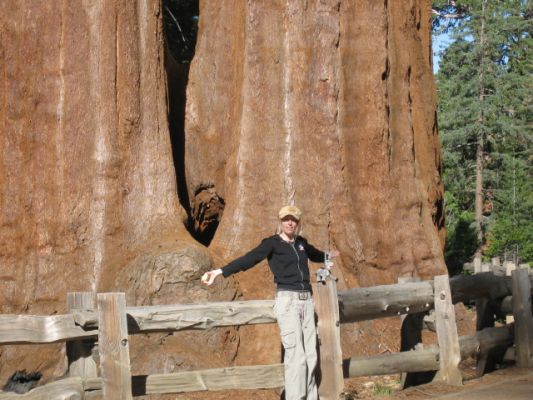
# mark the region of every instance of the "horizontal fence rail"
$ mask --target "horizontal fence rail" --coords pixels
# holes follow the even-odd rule
[[[21,315],[8,315],[0,315],[0,344],[6,345],[11,344],[39,344],[61,342],[92,337],[98,336],[98,330],[86,330],[82,327],[76,324],[74,316],[70,314],[47,316]]]
[[[250,301],[222,302],[203,304],[185,304],[138,307],[126,307],[128,318],[128,329],[133,333],[161,331],[202,330],[218,327],[270,323],[277,322],[273,310],[274,300],[252,300]],[[77,324],[86,328],[98,328],[98,318],[95,312],[74,311],[74,318]]]
[[[439,345],[433,345],[426,348],[409,351],[365,357],[354,357],[344,361],[345,377],[355,377],[379,375],[388,375],[405,372],[435,371],[439,369]],[[513,343],[513,325],[494,328],[487,328],[472,335],[460,337],[459,340],[461,359],[466,359],[469,357],[477,355],[483,349],[493,348],[499,346],[506,346]]]
[[[355,322],[375,319],[398,315],[413,314],[432,309],[434,305],[434,286],[433,281],[422,281],[397,284],[376,286],[367,288],[356,288],[345,291],[339,293],[339,307],[341,323]],[[456,304],[461,302],[467,303],[483,296],[492,300],[506,297],[511,295],[512,291],[511,277],[499,277],[489,272],[469,276],[465,275],[450,278],[450,285],[452,293],[452,302]],[[506,304],[512,304],[509,297]],[[507,306],[506,310],[511,311],[511,307]],[[533,281],[533,277],[529,277],[531,283]]]
[[[274,300],[253,300],[251,301],[223,302],[218,303],[163,305],[140,307],[126,307],[128,329],[130,333],[145,333],[162,331],[203,330],[218,327],[270,323],[275,323],[276,319],[273,310]],[[16,344],[51,343],[98,336],[98,313],[93,310],[72,310],[72,314],[50,316],[0,315],[0,344]]]
[[[272,365],[242,366],[163,374],[132,376],[132,390],[133,396],[139,396],[157,394],[180,393],[213,390],[252,389],[271,389],[283,387],[283,364],[274,364]],[[103,384],[101,378],[92,378],[84,381],[78,377],[72,377],[53,382],[41,387],[36,388],[26,395],[0,392],[0,400],[31,399],[68,399],[70,395],[74,398],[98,397],[103,395]]]

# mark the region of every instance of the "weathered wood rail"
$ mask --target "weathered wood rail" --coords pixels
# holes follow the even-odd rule
[[[321,399],[335,399],[342,389],[342,379],[350,377],[428,371],[440,371],[437,378],[449,383],[461,384],[457,366],[460,359],[483,354],[496,347],[516,346],[517,360],[521,366],[533,366],[533,320],[531,316],[531,278],[526,270],[515,270],[512,277],[500,277],[490,273],[455,277],[448,280],[446,276],[438,277],[433,281],[412,282],[346,290],[334,296],[338,301],[323,303],[323,307],[333,307],[331,314],[332,321],[326,325],[337,348],[321,349],[321,355],[326,354],[329,363],[334,366],[342,362],[329,379],[333,382],[327,395],[322,394]],[[242,366],[165,374],[131,376],[129,369],[128,335],[142,333],[208,329],[238,325],[276,323],[271,300],[264,300],[137,307],[125,307],[124,294],[105,293],[97,295],[98,305],[95,309],[91,294],[69,294],[69,314],[49,316],[0,315],[0,345],[67,342],[70,368],[69,377],[37,388],[24,395],[0,392],[0,399],[89,398],[103,395],[110,399],[126,399],[142,395],[211,390],[240,389],[265,389],[283,387],[283,366],[279,364],[260,366]],[[421,316],[434,309],[439,345],[377,356],[351,358],[343,361],[334,355],[339,353],[339,324],[400,315],[404,315],[422,320]],[[492,304],[493,313],[514,313],[515,323],[496,328],[480,326],[477,334],[458,338],[452,304],[460,302],[470,303],[483,298]],[[98,340],[102,377],[96,376],[94,361],[85,346]],[[81,360],[84,364],[73,368]]]
[[[188,330],[204,330],[219,327],[271,323],[275,323],[276,319],[272,309],[274,300],[253,300],[249,301],[223,302],[204,304],[184,304],[137,307],[126,307],[128,330],[130,334],[157,332],[166,332]],[[46,316],[10,315],[0,315],[0,344],[17,344],[50,343],[87,338],[96,338],[98,334],[98,312],[94,310],[73,309],[70,314]]]

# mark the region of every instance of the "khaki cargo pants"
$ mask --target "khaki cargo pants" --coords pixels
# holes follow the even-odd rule
[[[283,291],[277,291],[274,308],[280,330],[281,338],[285,352],[284,358],[285,400],[317,400],[318,396],[315,375],[318,359],[316,346],[317,342],[317,334],[314,316],[314,305],[310,293],[306,292],[307,296],[299,292]]]

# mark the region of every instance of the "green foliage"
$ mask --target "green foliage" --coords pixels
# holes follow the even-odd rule
[[[503,162],[502,175],[499,183],[499,187],[495,189],[494,202],[494,208],[488,241],[488,245],[486,254],[490,257],[502,255],[506,258],[519,262],[533,262],[533,170],[531,164],[510,155],[505,155]]]
[[[373,394],[377,396],[390,396],[392,393],[392,388],[388,386],[383,385],[379,383],[375,383],[374,385]]]
[[[439,129],[442,137],[447,228],[446,260],[450,269],[455,269],[473,256],[477,245],[473,228],[476,166],[476,148],[480,142],[483,147],[483,195],[484,209],[483,228],[487,235],[482,247],[485,256],[508,256],[512,253],[520,261],[533,261],[533,230],[532,221],[533,207],[531,132],[533,95],[531,74],[533,70],[531,51],[533,46],[532,31],[533,6],[526,0],[461,0],[453,1],[433,1],[433,9],[440,13],[434,22],[434,32],[440,32],[444,29],[451,35],[452,43],[442,54],[440,68],[436,76],[439,101],[438,109]],[[443,16],[455,15],[452,22]]]
[[[455,1],[445,0],[434,0],[432,3],[432,8],[434,13],[432,22],[433,30],[437,32],[447,32],[455,27],[461,19],[467,16],[468,9],[466,4],[459,4]]]
[[[471,211],[465,211],[455,200],[450,190],[445,195],[446,223],[447,228],[445,254],[445,260],[451,274],[454,275],[460,272],[464,263],[468,262],[478,246],[475,224],[475,214]]]

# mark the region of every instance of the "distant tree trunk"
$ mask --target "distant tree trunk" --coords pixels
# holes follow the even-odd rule
[[[480,52],[480,69],[478,77],[479,81],[479,96],[480,108],[478,121],[479,123],[479,129],[476,147],[476,174],[475,197],[475,220],[478,243],[478,247],[475,254],[476,265],[480,265],[481,261],[483,242],[483,212],[484,196],[483,189],[484,147],[484,130],[485,120],[483,104],[485,95],[484,73],[485,63],[485,17],[486,1],[482,0],[482,4],[479,36]]]
[[[444,227],[440,148],[436,118],[436,96],[432,70],[430,1],[338,1],[238,2],[223,0],[201,2],[199,34],[195,57],[191,65],[187,95],[185,161],[191,209],[203,209],[207,199],[220,198],[226,204],[209,250],[228,260],[247,251],[276,230],[278,209],[288,202],[303,208],[303,235],[320,248],[338,247],[342,255],[336,266],[340,288],[396,282],[398,276],[413,275],[426,278],[446,271],[443,256]],[[265,267],[258,267],[235,277],[245,298],[272,297],[274,288],[271,275]],[[262,355],[274,332],[251,327],[241,338],[244,357]],[[368,328],[371,343],[381,340]],[[206,187],[212,195],[206,196]]]

